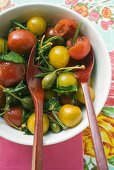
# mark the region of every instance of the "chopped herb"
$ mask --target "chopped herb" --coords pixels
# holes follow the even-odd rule
[[[74,45],[80,32],[80,31],[82,24],[81,22],[76,29],[72,42],[73,46]]]
[[[66,94],[74,92],[78,91],[77,90],[77,86],[73,85],[69,86],[60,86],[53,89],[53,91],[57,92],[59,94]]]
[[[21,28],[25,30],[29,29],[20,23],[16,21],[12,21],[12,23]]]

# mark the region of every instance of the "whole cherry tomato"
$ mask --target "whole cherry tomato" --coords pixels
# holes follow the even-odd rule
[[[83,59],[83,58],[87,56],[90,50],[91,46],[89,41],[87,37],[83,36],[79,36],[77,39],[76,43],[71,47],[70,47],[68,51],[69,51],[69,55],[73,58],[77,60]]]
[[[66,48],[63,46],[56,46],[52,48],[49,53],[49,58],[50,64],[56,68],[60,68],[64,67],[68,64],[69,60],[69,54],[67,48]]]
[[[27,23],[27,26],[29,30],[35,34],[40,36],[41,35],[45,32],[46,28],[46,22],[44,18],[37,16],[30,18]]]
[[[8,125],[12,126],[15,125],[16,127],[20,127],[22,123],[23,108],[18,106],[13,106],[15,107],[10,108],[10,110],[5,112],[4,117],[5,121],[9,124]]]
[[[57,85],[58,87],[62,86],[65,87],[66,86],[77,85],[77,80],[74,74],[75,73],[66,72],[64,73],[60,73],[57,79]]]
[[[76,93],[76,97],[78,101],[84,104],[85,104],[85,101],[83,91],[81,87],[79,87]],[[91,99],[93,102],[95,99],[95,93],[93,88],[89,86],[89,90]]]
[[[73,104],[73,100],[71,95],[66,95],[64,94],[60,96],[59,99],[61,105],[69,104]]]
[[[80,108],[76,106],[70,104],[66,104],[60,108],[58,115],[59,118],[64,125],[68,127],[75,127],[78,123],[79,125],[80,120],[81,122],[82,117],[82,113]]]
[[[77,25],[76,21],[71,19],[61,19],[56,25],[54,30],[54,34],[60,36],[61,36],[66,39],[67,39],[73,36],[75,32]]]
[[[30,32],[26,30],[23,30],[19,29],[21,30],[16,30],[11,32],[10,34],[9,32],[8,39],[8,45],[9,49],[16,52],[20,54],[28,53],[36,43],[36,38],[33,33]]]
[[[22,80],[24,79],[25,75],[25,65],[23,64],[18,64],[7,62],[0,62],[0,83],[1,81],[3,85],[4,83],[5,88],[6,87],[12,86],[18,83]]]
[[[27,126],[29,130],[32,134],[34,134],[35,122],[35,114],[33,113],[29,118],[27,122]],[[45,114],[43,114],[43,134],[44,134],[48,131],[49,127],[49,119],[47,115]]]

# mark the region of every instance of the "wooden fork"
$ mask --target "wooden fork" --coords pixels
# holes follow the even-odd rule
[[[40,72],[37,66],[38,65],[34,65],[35,50],[36,46],[34,46],[31,51],[28,62],[27,68],[27,72],[26,76],[27,84],[29,89],[34,103],[35,109],[35,125],[34,140],[33,144],[32,161],[32,170],[42,170],[42,166],[43,148],[43,107],[44,93],[41,84],[41,80],[37,78],[34,78],[34,76]]]
[[[104,151],[103,146],[103,145],[99,130],[95,113],[93,105],[91,99],[89,89],[88,82],[90,78],[91,73],[93,68],[94,62],[94,54],[92,48],[91,50],[87,57],[86,57],[80,61],[80,64],[85,65],[85,69],[81,70],[81,69],[75,71],[75,75],[79,81],[82,87],[82,88],[84,95],[85,101],[87,112],[89,123],[90,128],[93,142],[94,146],[95,155],[97,163],[98,169],[101,170],[108,170],[108,167]]]

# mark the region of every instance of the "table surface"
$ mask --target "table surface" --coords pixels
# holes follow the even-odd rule
[[[110,56],[112,64],[112,82],[110,92],[105,106],[113,106],[114,104],[114,95],[113,97],[114,91],[114,0],[44,0],[43,2],[50,3],[58,4],[60,5],[64,5],[74,10],[79,13],[83,16],[88,18],[93,23],[100,33],[106,44],[109,51]],[[44,147],[44,170],[81,170],[84,168],[79,167],[82,163],[83,159],[82,154],[83,153],[82,146],[82,134],[79,135],[65,142],[52,146]],[[18,145],[8,141],[0,137],[0,170],[29,170],[31,166],[31,154],[32,148],[27,146]],[[113,164],[114,166],[114,153],[111,152],[112,148],[114,151],[114,144],[111,137],[112,132],[111,125],[114,125],[114,121],[113,116],[114,110],[112,107],[110,108],[105,108],[105,115],[101,114],[98,116],[99,126],[102,127],[101,135],[105,146],[105,150],[109,165],[109,170],[114,169]],[[85,168],[91,169],[95,164],[95,159],[93,158],[94,154],[92,146],[91,137],[86,133],[91,134],[88,127],[83,133],[84,156],[85,164]],[[0,12],[12,6],[24,3],[37,2],[42,2],[41,0],[12,0],[0,0]],[[105,135],[103,130],[104,126],[108,126],[110,124],[110,131],[105,128]],[[103,122],[107,114],[108,125]],[[112,121],[112,124],[110,122]]]

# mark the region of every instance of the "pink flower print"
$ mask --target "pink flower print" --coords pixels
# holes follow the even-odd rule
[[[109,53],[110,57],[113,58],[114,58],[114,50],[110,52]]]
[[[105,21],[101,21],[101,28],[104,30],[108,30],[109,26],[109,23]]]
[[[67,5],[73,5],[77,4],[78,0],[66,0],[65,3]]]
[[[93,11],[90,12],[90,19],[93,21],[97,21],[98,20],[100,16],[99,13],[93,10]]]
[[[6,9],[15,5],[11,0],[0,0],[0,12]]]
[[[109,25],[113,25],[114,23],[114,21],[110,20],[109,22],[108,20]]]

